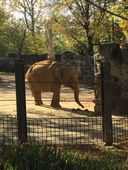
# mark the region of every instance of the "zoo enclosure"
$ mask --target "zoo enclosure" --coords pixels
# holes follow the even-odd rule
[[[92,142],[93,143],[99,143],[104,141],[107,145],[118,142],[122,139],[128,136],[128,118],[117,120],[111,120],[111,113],[108,109],[108,105],[105,101],[108,96],[106,92],[106,88],[110,89],[109,88],[110,82],[108,81],[110,77],[109,72],[109,66],[110,68],[109,62],[104,62],[102,63],[103,75],[103,79],[101,79],[102,89],[102,118],[98,117],[80,118],[74,118],[58,119],[52,118],[40,120],[41,119],[30,119],[26,117],[26,103],[24,75],[24,62],[20,60],[21,61],[16,61],[17,69],[16,75],[17,103],[17,113],[18,123],[17,119],[10,116],[0,116],[1,124],[1,135],[1,139],[8,139],[8,136],[16,138],[22,142],[29,140],[33,140],[37,142],[44,141],[54,144],[83,144]],[[104,79],[106,76],[108,79]],[[103,69],[104,67],[108,69]],[[18,131],[17,129],[18,126]]]
[[[110,63],[108,62],[102,62],[101,67],[102,76],[101,80],[102,98],[101,103],[102,101],[102,122],[103,140],[106,144],[107,145],[112,145],[113,143],[113,130],[112,113],[109,108],[110,108],[110,105],[108,97],[111,97],[107,94],[109,94],[109,90],[110,70]],[[16,62],[17,67],[16,78],[17,76],[16,82],[17,100],[18,125],[19,130],[18,131],[18,136],[20,141],[26,141],[27,139],[27,125],[26,116],[25,93],[24,70],[24,65],[21,60]],[[127,124],[126,126],[126,137],[127,135]],[[23,128],[19,126],[24,125],[24,128]],[[21,82],[24,84],[19,83],[17,82]],[[18,76],[19,75],[21,76]]]

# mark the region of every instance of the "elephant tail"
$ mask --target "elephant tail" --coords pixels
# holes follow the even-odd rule
[[[32,74],[33,68],[35,64],[33,64],[28,70],[26,74],[26,76],[27,82],[32,93],[32,96],[34,96],[33,93],[33,89],[32,85],[31,74],[30,76],[31,72]]]
[[[33,88],[31,84],[32,83],[28,83],[31,91],[32,93],[32,98],[34,96],[33,92]]]

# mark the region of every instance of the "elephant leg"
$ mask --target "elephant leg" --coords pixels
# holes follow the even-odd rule
[[[39,106],[43,104],[42,100],[41,99],[41,91],[36,91],[38,90],[34,91],[33,95],[35,100],[35,105],[39,105]]]
[[[61,108],[61,105],[59,104],[60,100],[60,88],[55,88],[53,92],[52,103],[51,101],[51,106],[57,108]]]

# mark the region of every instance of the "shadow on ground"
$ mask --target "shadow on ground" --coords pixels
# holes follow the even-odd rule
[[[41,143],[45,142],[49,144],[68,145],[91,144],[89,143],[98,144],[103,144],[102,137],[102,119],[99,117],[75,117],[73,118],[41,118],[43,119],[37,118],[27,118],[27,128],[28,140],[39,143]],[[17,120],[16,116],[15,116],[0,114],[0,142],[5,141],[3,142],[8,141],[7,142],[11,139],[18,140],[18,133]],[[127,138],[128,136],[128,119],[124,118],[124,119],[113,120],[113,135],[114,143],[120,142],[122,140]]]

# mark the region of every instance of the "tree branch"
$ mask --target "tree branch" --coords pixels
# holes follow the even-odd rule
[[[87,2],[96,7],[103,11],[104,11],[112,15],[122,19],[128,21],[128,18],[126,18],[122,16],[107,10],[107,9],[101,7],[92,2],[88,0],[86,0]]]

